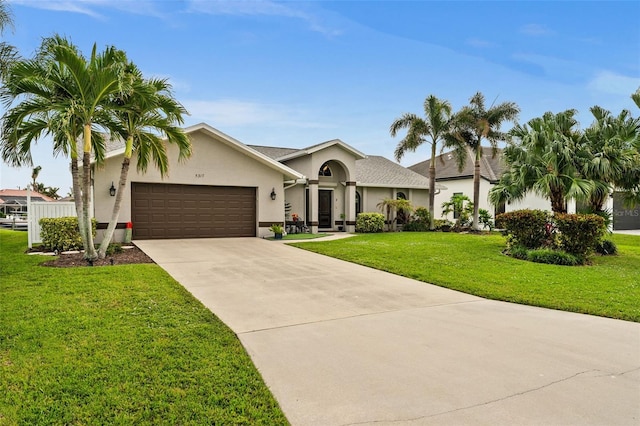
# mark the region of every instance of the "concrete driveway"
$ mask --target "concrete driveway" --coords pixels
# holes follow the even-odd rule
[[[137,245],[235,331],[293,425],[458,425],[462,424],[499,425],[640,425],[640,324],[491,301],[407,279],[257,238],[240,239],[215,239],[136,241]]]

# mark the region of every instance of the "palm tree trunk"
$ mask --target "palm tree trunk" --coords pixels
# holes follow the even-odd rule
[[[566,213],[566,205],[564,197],[561,190],[551,190],[550,196],[552,207],[552,211],[555,213]]]
[[[480,160],[479,151],[477,151],[476,155],[474,171],[474,186],[473,201],[474,205],[473,218],[472,229],[477,231],[479,228],[479,209],[480,187]],[[481,147],[478,148],[481,149]]]
[[[79,232],[81,236],[83,247],[87,247],[87,241],[86,228],[84,225],[84,218],[82,214],[82,203],[81,180],[79,171],[78,166],[77,157],[75,158],[72,157],[71,163],[72,185],[73,196],[76,209],[76,214],[78,218],[78,226]]]
[[[94,245],[92,228],[92,224],[90,212],[90,201],[91,179],[90,166],[91,144],[91,123],[84,125],[83,167],[82,208],[83,223],[87,238],[85,249],[84,258],[91,261],[97,258],[97,253]]]
[[[436,152],[436,145],[435,140],[432,144],[431,157],[429,172],[429,207],[430,219],[429,228],[432,232],[435,228],[434,216],[435,214],[435,188],[436,170],[435,166]]]
[[[99,259],[104,259],[106,256],[106,252],[111,241],[116,227],[118,219],[124,192],[126,185],[130,163],[130,157],[124,156],[122,164],[119,182],[111,218],[99,248],[98,255]]]

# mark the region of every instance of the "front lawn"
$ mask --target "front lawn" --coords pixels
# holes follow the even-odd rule
[[[351,238],[332,241],[296,243],[292,245],[312,251],[453,289],[487,298],[640,322],[640,236],[616,234],[610,237],[618,246],[619,256],[594,257],[592,265],[575,267],[540,264],[510,258],[501,253],[505,246],[505,239],[499,234],[483,235],[444,233],[405,233],[366,234]]]
[[[158,266],[154,264],[67,268],[50,268],[37,265],[50,257],[25,255],[27,233],[0,230],[0,425],[34,424],[120,424],[124,425],[287,424],[285,417],[237,338],[229,329]]]

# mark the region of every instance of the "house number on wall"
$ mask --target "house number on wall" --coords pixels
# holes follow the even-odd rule
[[[197,178],[202,178],[204,177],[204,173],[196,173],[195,176]]]

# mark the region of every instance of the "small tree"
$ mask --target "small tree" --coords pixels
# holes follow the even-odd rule
[[[387,229],[391,230],[391,223],[397,223],[398,217],[398,213],[401,212],[406,216],[408,216],[412,213],[413,209],[410,200],[400,199],[394,199],[388,198],[383,200],[376,205],[382,212],[386,214]],[[396,216],[392,221],[391,215],[394,210],[396,212]]]
[[[449,214],[453,213],[455,221],[454,227],[458,229],[468,226],[471,222],[471,216],[473,213],[473,204],[468,196],[461,194],[453,194],[449,201],[442,203],[442,214],[446,219]]]

